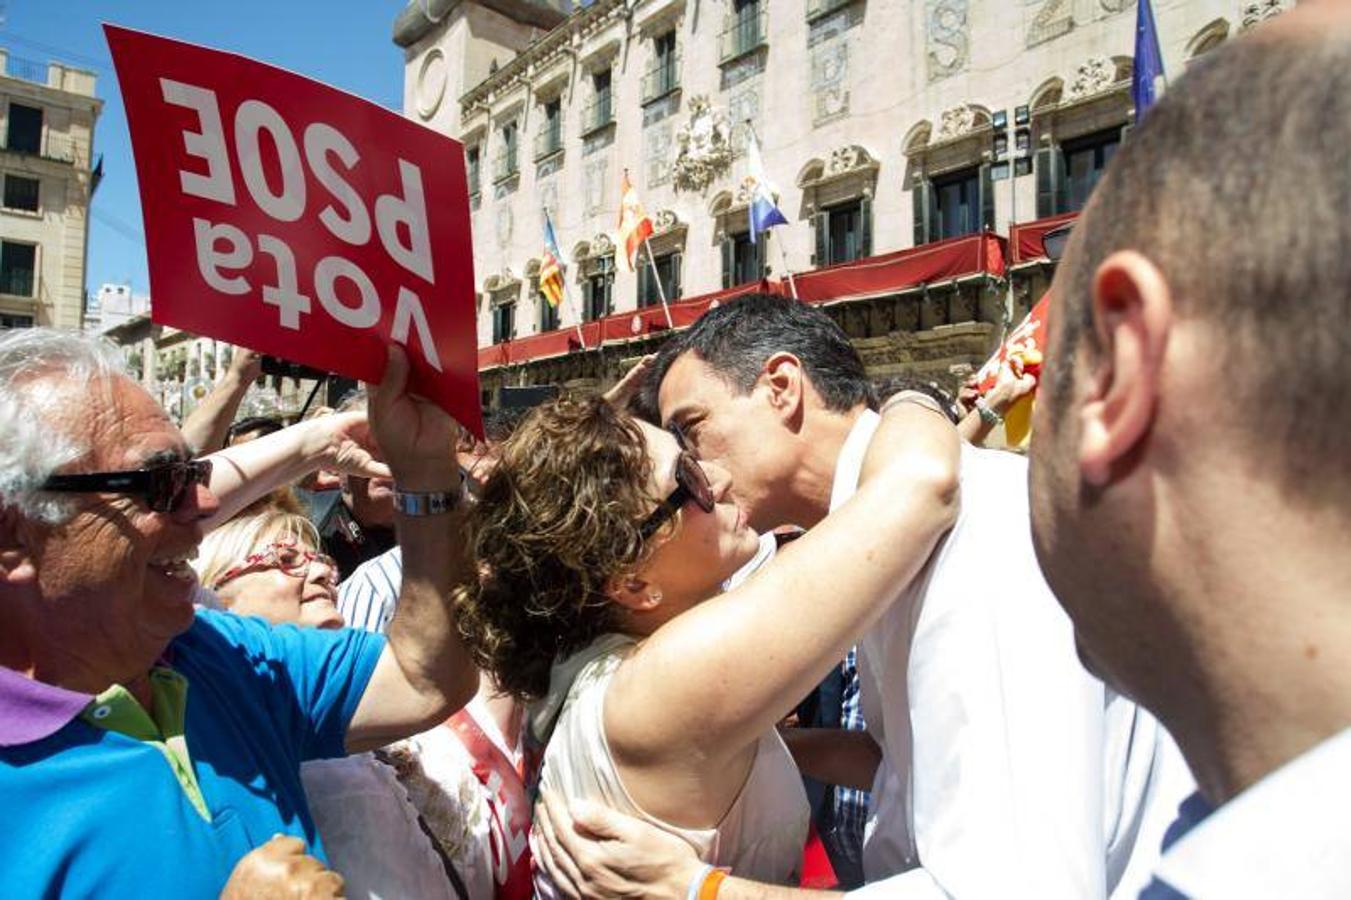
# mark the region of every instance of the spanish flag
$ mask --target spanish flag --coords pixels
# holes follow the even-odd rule
[[[1009,366],[1018,374],[1025,372],[1040,378],[1047,339],[1047,324],[1049,313],[1049,295],[1044,295],[1032,308],[1027,316],[1008,336],[1004,342],[976,374],[976,389],[982,396],[995,386],[1002,368]],[[1035,390],[1020,399],[1005,413],[1005,441],[1010,448],[1026,448],[1030,439],[1032,413],[1036,394]]]
[[[653,226],[642,206],[628,176],[628,170],[624,169],[621,183],[621,202],[618,228],[620,241],[625,249],[624,257],[627,271],[631,272],[635,271],[635,262],[638,249],[653,232]]]
[[[547,209],[544,212],[544,250],[538,273],[540,291],[551,305],[557,308],[563,296],[564,290],[564,278],[560,258],[561,254],[558,247],[554,230]]]

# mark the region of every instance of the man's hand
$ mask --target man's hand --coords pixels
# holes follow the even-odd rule
[[[296,837],[278,835],[246,855],[238,862],[221,894],[221,900],[320,900],[345,897],[343,880],[340,875],[328,869],[317,859],[306,854],[304,843]]]
[[[604,393],[603,399],[612,405],[620,409],[626,408],[631,399],[642,389],[649,371],[656,358],[656,354],[649,354],[642,357],[614,386]]]
[[[684,840],[647,823],[584,800],[572,806],[547,791],[542,791],[530,839],[534,861],[550,876],[561,895],[576,900],[583,898],[668,898],[682,900],[701,864],[692,847]]]
[[[245,386],[250,385],[262,374],[262,356],[258,352],[240,347],[235,347],[228,370],[229,374],[233,376]]]
[[[303,454],[312,465],[330,473],[385,478],[391,477],[389,467],[376,459],[377,448],[365,412],[350,412],[314,418],[297,427],[305,428]]]
[[[435,491],[452,489],[458,485],[458,472],[453,455],[460,429],[452,417],[430,401],[407,393],[409,363],[403,347],[391,343],[383,381],[368,388],[368,411],[370,427],[400,489],[416,491]]]
[[[1033,391],[1037,384],[1037,378],[1032,374],[1025,372],[1020,358],[1014,357],[1001,366],[996,382],[985,399],[987,404],[999,415],[1003,415],[1017,400]]]

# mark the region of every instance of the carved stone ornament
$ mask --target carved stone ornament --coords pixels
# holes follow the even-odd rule
[[[703,191],[720,175],[727,171],[732,162],[731,127],[725,114],[711,106],[706,95],[692,97],[690,103],[690,120],[678,129],[675,136],[676,157],[672,167],[672,180],[676,191]]]
[[[674,211],[669,209],[660,209],[653,215],[652,220],[654,235],[659,235],[664,234],[676,228],[680,224],[678,217]]]
[[[1243,7],[1242,12],[1241,29],[1246,30],[1256,26],[1262,22],[1275,16],[1284,10],[1281,0],[1260,0],[1259,2],[1246,3]]]
[[[833,150],[827,163],[825,171],[826,177],[848,173],[858,168],[866,161],[865,154],[860,147],[853,145],[847,145]]]
[[[976,112],[969,104],[963,104],[945,111],[941,114],[938,141],[950,140],[966,134],[975,128],[976,120]]]
[[[1079,66],[1065,93],[1065,100],[1075,100],[1094,95],[1108,88],[1115,79],[1115,65],[1109,58],[1100,56],[1089,59]]]
[[[612,255],[615,251],[615,245],[609,235],[602,233],[597,235],[590,243],[589,254],[590,258],[598,258]]]

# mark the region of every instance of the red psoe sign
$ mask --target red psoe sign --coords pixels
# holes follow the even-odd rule
[[[154,321],[365,381],[379,381],[390,341],[406,346],[412,366],[412,390],[437,402],[469,430],[481,434],[470,222],[462,145],[351,94],[247,58],[105,24],[130,129],[142,199]]]

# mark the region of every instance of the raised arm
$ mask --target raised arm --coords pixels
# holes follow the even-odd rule
[[[221,380],[193,411],[183,421],[181,431],[189,444],[202,454],[216,452],[224,447],[227,431],[248,389],[261,373],[261,358],[258,353],[242,348],[236,348],[229,367]]]
[[[226,522],[251,503],[279,487],[321,468],[371,477],[389,477],[389,468],[371,455],[374,447],[365,413],[354,412],[311,419],[241,445],[224,449],[207,457],[213,464],[210,488],[219,501],[218,511],[203,523],[203,530],[208,531]]]
[[[397,611],[386,632],[388,642],[350,724],[346,741],[349,753],[372,749],[434,726],[467,703],[478,689],[479,676],[457,634],[449,600],[452,585],[475,575],[467,551],[462,507],[438,514],[412,515],[396,512],[396,528],[402,555],[403,571]],[[408,361],[401,348],[392,346],[384,380],[368,394],[370,422],[400,491],[427,494],[459,495],[462,480],[453,453],[458,428],[450,416],[430,402],[407,393]]]
[[[940,415],[916,404],[904,403],[889,413],[874,440],[888,447],[887,462],[851,500],[794,543],[742,587],[695,607],[660,628],[617,674],[607,698],[607,728],[619,722],[615,741],[645,748],[660,747],[664,758],[678,759],[693,754],[702,759],[727,760],[744,751],[792,705],[807,694],[923,567],[940,536],[950,528],[957,515],[959,442],[952,426]]]

